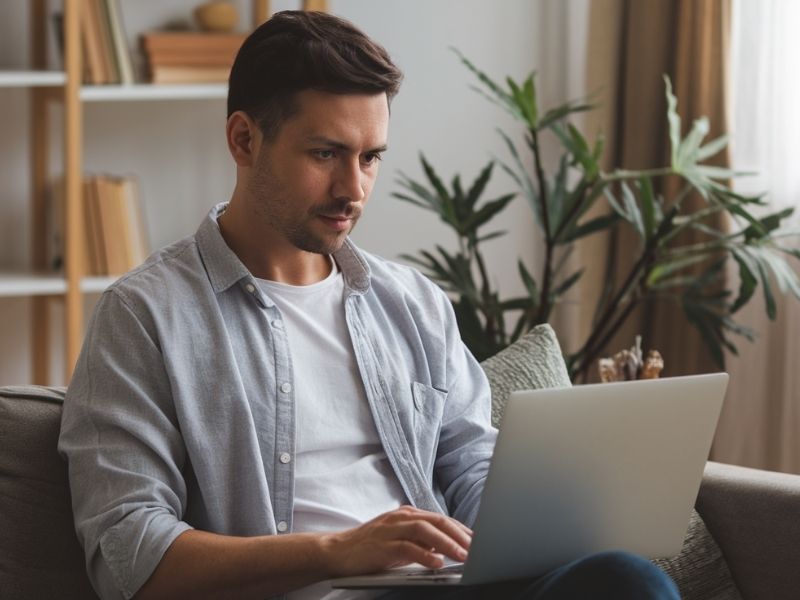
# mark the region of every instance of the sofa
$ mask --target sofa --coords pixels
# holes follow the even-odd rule
[[[64,388],[31,386],[0,387],[0,597],[11,600],[97,598],[85,573],[84,556],[73,529],[66,465],[56,450]],[[788,600],[800,597],[800,477],[708,462],[682,552],[678,556],[656,561],[675,579],[685,600]],[[555,335],[549,326],[539,326],[510,347],[483,363],[493,390],[493,418],[497,423],[510,390],[570,385]]]

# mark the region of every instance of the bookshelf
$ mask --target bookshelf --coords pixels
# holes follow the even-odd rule
[[[50,3],[46,0],[29,0],[30,66],[22,69],[0,70],[0,89],[27,89],[30,105],[29,133],[30,143],[29,165],[31,242],[29,270],[0,270],[0,301],[9,298],[28,298],[31,302],[31,383],[52,384],[49,373],[55,328],[63,327],[64,339],[65,380],[69,380],[83,340],[85,319],[83,299],[86,294],[99,293],[112,283],[115,277],[89,276],[82,251],[86,230],[82,205],[83,155],[83,112],[85,103],[145,101],[188,101],[204,99],[225,99],[228,87],[223,84],[132,84],[82,85],[83,63],[81,36],[82,11],[86,9],[86,0],[62,0],[63,24],[63,70],[48,69],[47,29],[51,26]],[[49,105],[54,102],[62,104],[61,119],[56,130],[60,132],[63,169],[64,219],[64,267],[61,273],[48,272],[47,244],[48,226],[46,199],[51,174],[51,127]],[[250,0],[252,9],[250,16],[254,25],[265,21],[270,14],[270,0]],[[50,305],[54,302],[63,303],[63,323],[51,320]],[[324,10],[328,7],[324,0],[304,0],[303,9]]]

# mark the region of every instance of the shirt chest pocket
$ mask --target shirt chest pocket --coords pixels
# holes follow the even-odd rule
[[[433,387],[414,381],[412,385],[412,392],[414,407],[413,415],[414,425],[415,450],[424,470],[429,472],[432,468],[438,442],[444,406],[447,398],[447,393]]]

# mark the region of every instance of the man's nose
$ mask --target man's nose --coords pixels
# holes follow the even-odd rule
[[[337,169],[332,191],[335,198],[345,198],[352,202],[361,202],[365,197],[365,175],[362,171],[359,161],[357,157],[355,160],[350,160],[342,161]]]

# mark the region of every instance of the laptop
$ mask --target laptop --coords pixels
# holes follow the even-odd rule
[[[432,572],[420,566],[399,568],[376,574],[330,580],[333,588],[379,588],[470,585],[517,579],[532,579],[589,554],[610,550],[624,550],[650,558],[671,557],[681,550],[714,435],[728,381],[727,373],[513,392],[509,397],[477,516],[468,560]]]

